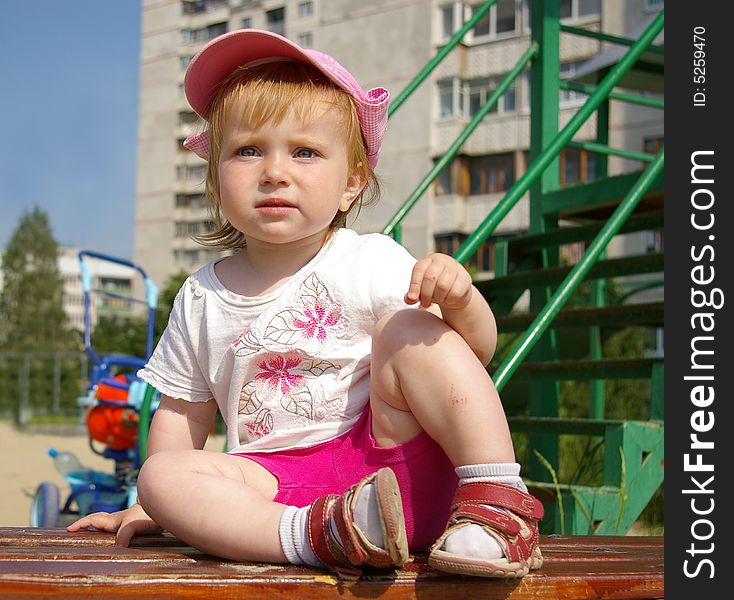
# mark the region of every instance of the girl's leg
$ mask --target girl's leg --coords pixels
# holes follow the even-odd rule
[[[238,561],[257,560],[278,563],[287,562],[279,540],[279,520],[286,506],[271,502],[277,492],[277,479],[260,465],[245,458],[207,451],[193,450],[160,452],[149,457],[142,467],[138,481],[139,500],[145,512],[161,526],[189,544],[205,552]]]
[[[513,447],[505,415],[497,391],[485,368],[460,336],[442,320],[431,313],[415,309],[406,309],[389,315],[379,322],[374,333],[371,378],[371,404],[373,415],[373,434],[379,446],[391,446],[410,440],[423,429],[438,443],[455,466],[488,463],[511,463],[515,460]]]
[[[456,509],[444,533],[432,547],[428,562],[434,567],[452,572],[484,576],[518,577],[543,564],[538,545],[537,521],[543,516],[542,504],[527,493],[527,489],[520,478],[507,422],[498,394],[486,370],[460,335],[438,317],[426,311],[410,309],[396,312],[380,321],[373,336],[371,398],[373,435],[378,445],[390,446],[402,443],[416,436],[422,429],[440,445],[460,476],[459,487],[453,502]]]
[[[138,481],[139,500],[144,510],[157,524],[191,545],[205,552],[233,560],[334,566],[367,565],[382,567],[402,566],[409,558],[398,485],[390,469],[382,469],[348,490],[340,497],[336,495],[325,496],[300,509],[273,502],[278,490],[278,480],[261,465],[242,457],[196,450],[159,452],[148,458],[142,467]],[[364,542],[352,517],[355,503],[366,486],[380,505],[379,530],[389,532],[378,547]],[[313,540],[321,543],[317,548],[310,547]]]

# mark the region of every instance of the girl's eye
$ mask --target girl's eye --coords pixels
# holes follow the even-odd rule
[[[317,156],[315,151],[307,148],[301,148],[296,151],[295,156],[298,158],[303,158],[305,159],[309,158],[313,158]]]
[[[251,147],[243,147],[238,150],[238,155],[241,156],[246,157],[250,157],[257,156],[257,152],[255,148]]]

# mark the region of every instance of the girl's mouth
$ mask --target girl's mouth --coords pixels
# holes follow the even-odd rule
[[[271,198],[259,202],[256,204],[256,208],[295,208],[294,204],[284,199],[278,198]]]

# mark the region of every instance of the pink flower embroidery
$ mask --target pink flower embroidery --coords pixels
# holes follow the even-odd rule
[[[271,397],[279,390],[283,395],[287,395],[293,390],[304,387],[305,383],[305,377],[291,372],[291,370],[300,365],[301,360],[298,356],[291,354],[283,355],[271,354],[264,360],[258,363],[258,367],[263,371],[255,376],[256,383],[264,384]]]
[[[338,323],[341,312],[337,304],[327,308],[321,301],[317,301],[313,308],[305,308],[304,313],[306,320],[294,318],[292,323],[295,327],[304,331],[304,336],[309,339],[317,338],[322,343],[326,340],[327,334],[327,328],[333,327]]]
[[[255,438],[259,438],[269,434],[270,430],[266,423],[258,422],[260,423],[247,423],[246,427],[249,433]]]

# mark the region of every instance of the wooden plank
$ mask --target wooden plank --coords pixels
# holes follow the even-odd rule
[[[200,553],[169,535],[143,536],[135,538],[130,548],[116,547],[113,535],[101,532],[82,532],[71,534],[64,531],[23,528],[0,528],[0,598],[159,598],[170,594],[180,598],[352,598],[379,597],[386,600],[409,598],[555,599],[560,598],[661,598],[663,594],[663,541],[661,537],[542,536],[541,547],[546,558],[543,567],[520,580],[494,580],[450,575],[431,569],[423,555],[415,556],[401,571],[363,575],[359,580],[349,580],[315,569],[290,566],[231,562]]]

